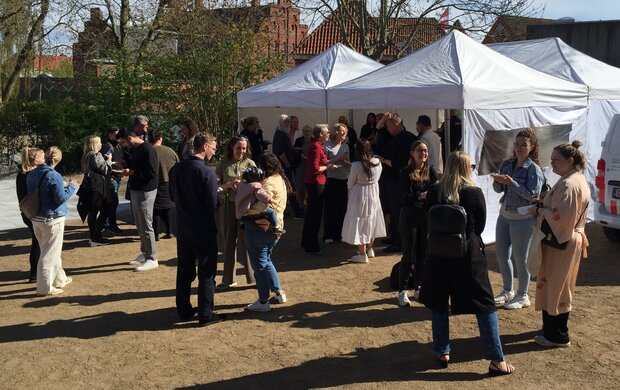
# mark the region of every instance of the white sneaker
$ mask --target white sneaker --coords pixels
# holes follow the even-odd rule
[[[559,343],[553,342],[549,340],[543,335],[538,335],[534,337],[534,342],[542,346],[549,347],[569,348],[571,345],[570,341],[566,343]]]
[[[514,298],[515,294],[513,290],[509,291],[504,290],[494,298],[494,301],[496,305],[502,305],[508,301],[509,301]]]
[[[375,253],[373,248],[368,248],[366,253],[368,258],[373,258],[375,257]]]
[[[411,303],[407,295],[407,290],[403,290],[399,292],[398,297],[398,305],[401,307],[410,307],[411,305]]]
[[[529,298],[527,294],[523,295],[517,295],[515,296],[510,300],[504,303],[503,307],[506,309],[517,309],[526,308],[530,306],[530,302]]]
[[[133,265],[139,265],[145,262],[145,258],[144,253],[140,253],[135,259],[130,261],[128,264]]]
[[[41,296],[54,295],[58,295],[63,293],[64,291],[61,289],[52,287],[52,289],[47,293],[46,294],[42,293],[37,293],[37,295]]]
[[[334,243],[334,240],[332,239],[325,239],[324,242],[326,244],[330,244]]]
[[[417,301],[418,299],[419,301],[420,292],[420,288],[419,286],[414,290],[413,299]]]
[[[66,281],[63,283],[55,287],[61,289],[65,287],[69,284],[72,283],[73,279],[71,277],[67,277]]]
[[[247,311],[258,312],[266,312],[270,311],[270,304],[268,300],[266,303],[261,303],[259,298],[258,300],[251,304],[245,307]]]
[[[275,297],[276,301],[280,304],[286,303],[287,302],[287,298],[285,293],[283,293],[285,292],[281,290],[275,293]]]
[[[362,255],[361,254],[357,254],[348,260],[354,263],[367,263],[369,262],[368,257],[366,254]]]
[[[136,268],[135,267],[135,271],[145,271],[157,268],[158,266],[158,261],[156,260],[147,260],[140,266]]]

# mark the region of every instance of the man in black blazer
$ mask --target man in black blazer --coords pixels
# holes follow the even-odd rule
[[[385,177],[388,192],[388,196],[390,215],[390,245],[384,249],[384,253],[397,253],[402,250],[399,226],[402,194],[400,189],[399,180],[400,170],[407,165],[410,158],[410,146],[416,141],[417,137],[405,129],[402,118],[397,113],[387,112],[380,121],[378,125],[386,124],[389,133],[392,137],[391,141],[384,149],[379,157],[385,168],[382,173],[382,177]]]
[[[176,286],[176,304],[179,317],[185,321],[190,320],[198,312],[199,327],[222,321],[223,317],[213,312],[215,287],[214,278],[217,267],[217,230],[215,216],[218,185],[215,172],[204,163],[214,156],[217,145],[216,139],[209,133],[198,133],[194,138],[193,145],[194,155],[172,167],[169,173],[169,190],[172,199],[175,203],[177,216],[177,254],[178,260]],[[191,285],[196,276],[196,261],[198,265],[198,310],[192,307],[190,301]]]

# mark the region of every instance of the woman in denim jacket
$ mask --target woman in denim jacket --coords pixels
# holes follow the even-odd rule
[[[78,185],[75,180],[71,180],[67,183],[66,188],[62,176],[53,169],[62,160],[62,151],[57,147],[53,146],[48,149],[45,157],[46,163],[38,166],[27,176],[27,185],[28,193],[34,192],[40,181],[39,190],[40,207],[38,214],[32,220],[34,232],[40,246],[40,256],[37,268],[37,295],[55,295],[63,293],[62,288],[72,282],[71,278],[67,277],[62,267],[61,254],[63,241],[65,218],[67,211],[67,201],[75,191]]]
[[[514,145],[514,157],[508,160],[501,166],[499,174],[492,175],[494,180],[493,187],[496,192],[504,194],[500,200],[501,206],[496,228],[496,254],[503,281],[503,291],[495,297],[495,305],[502,305],[507,309],[518,309],[530,306],[530,301],[528,295],[528,286],[530,278],[530,274],[527,268],[527,255],[531,239],[534,220],[533,216],[519,214],[517,208],[532,204],[532,198],[539,195],[545,178],[538,164],[539,143],[532,129],[528,128],[518,133]],[[513,266],[511,260],[511,251],[514,256],[519,284],[516,295],[513,289]]]

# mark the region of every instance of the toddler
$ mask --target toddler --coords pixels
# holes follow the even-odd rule
[[[236,210],[236,217],[242,221],[253,221],[261,219],[267,219],[272,227],[271,230],[276,234],[280,235],[285,233],[285,230],[279,227],[276,211],[268,205],[273,201],[271,197],[267,192],[263,190],[261,182],[264,178],[264,173],[260,168],[252,167],[248,167],[242,175],[242,180],[238,185],[235,198]]]

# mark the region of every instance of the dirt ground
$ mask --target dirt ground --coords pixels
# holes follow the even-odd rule
[[[432,350],[430,312],[418,303],[407,309],[397,307],[396,293],[389,288],[388,274],[397,256],[379,256],[366,265],[345,262],[355,251],[345,243],[326,246],[324,257],[308,257],[298,247],[302,221],[286,220],[287,233],[276,248],[274,257],[289,303],[272,306],[272,312],[260,314],[245,313],[243,307],[256,299],[256,292],[239,273],[237,288],[216,294],[217,311],[228,314],[228,321],[199,329],[192,323],[177,323],[174,297],[176,266],[175,239],[158,241],[159,269],[137,274],[127,262],[138,254],[139,244],[132,225],[122,225],[127,235],[112,238],[113,245],[94,248],[87,247],[87,228],[77,220],[67,223],[62,264],[74,281],[57,297],[36,297],[34,285],[27,283],[28,232],[25,228],[0,232],[0,389],[61,388],[190,388],[221,389],[400,388],[559,388],[605,389],[618,388],[620,357],[620,266],[620,244],[607,241],[599,226],[589,224],[590,258],[582,264],[570,323],[572,348],[546,351],[531,341],[541,327],[540,313],[532,309],[499,312],[500,331],[508,360],[518,369],[509,377],[486,378],[487,363],[483,358],[474,315],[451,317],[452,363],[448,369],[439,370]],[[502,288],[493,246],[487,247],[491,279],[495,292]]]

